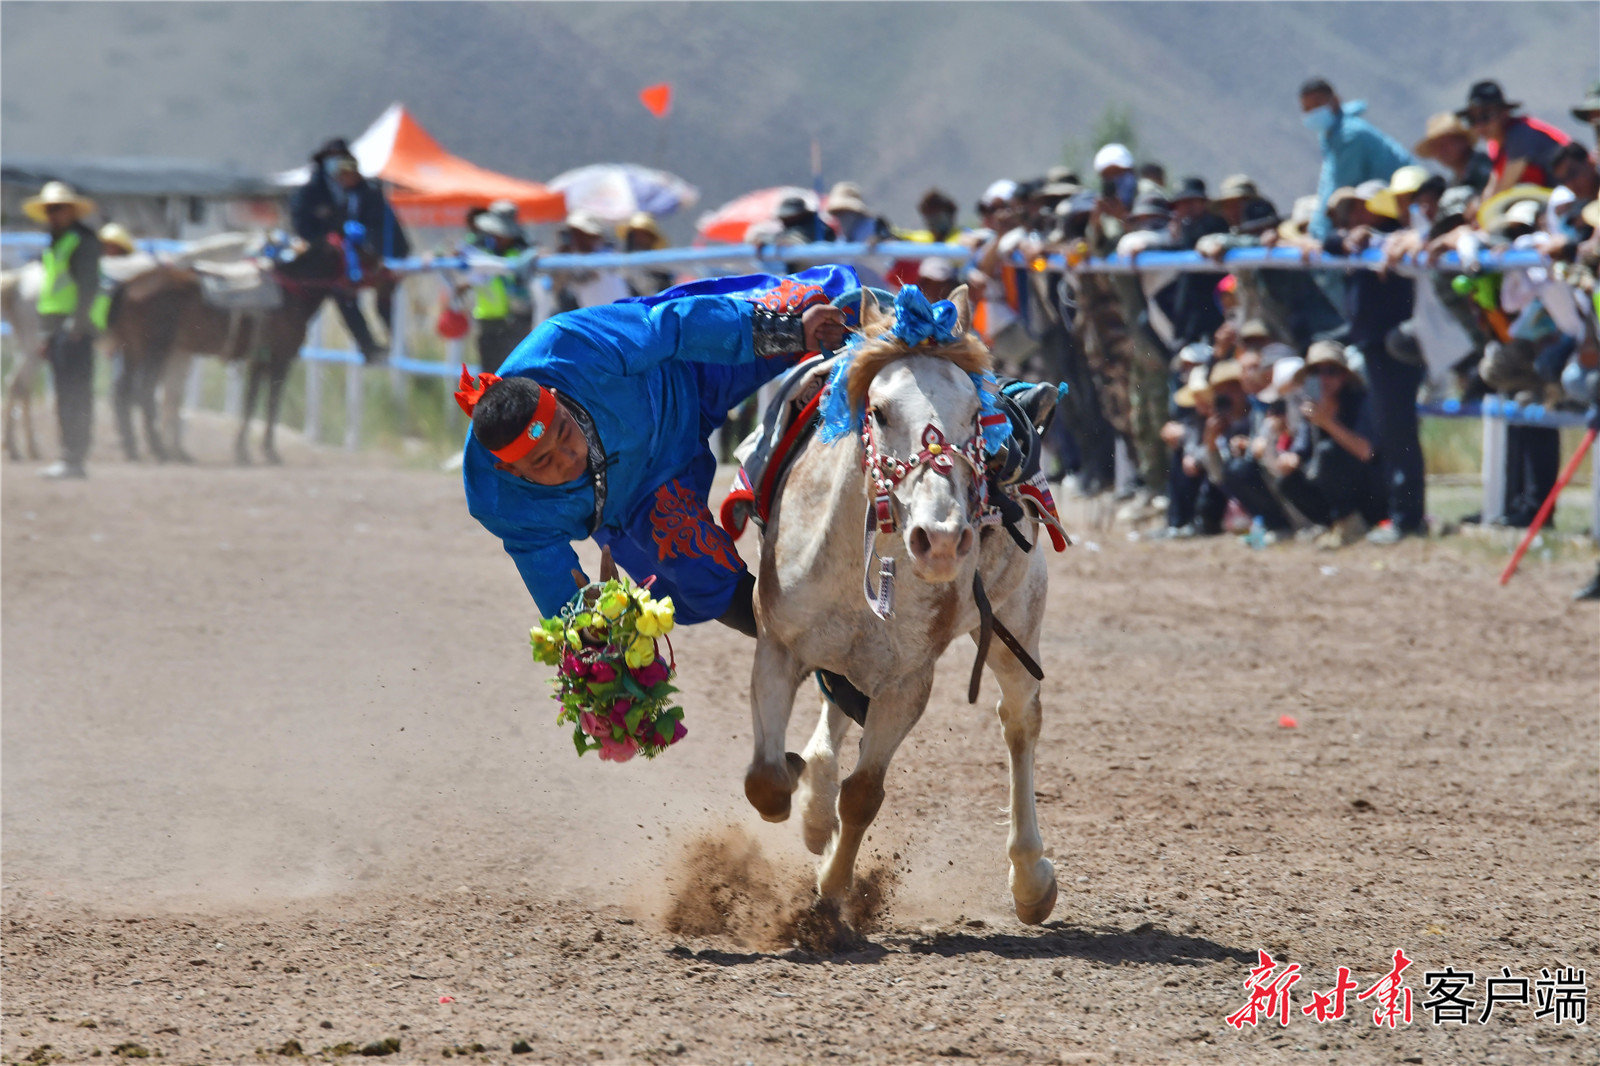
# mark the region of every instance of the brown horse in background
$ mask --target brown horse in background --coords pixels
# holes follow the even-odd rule
[[[205,301],[200,273],[190,268],[160,267],[129,282],[115,296],[109,327],[125,363],[115,391],[115,409],[124,451],[131,460],[139,457],[133,422],[133,407],[141,409],[149,450],[159,460],[193,461],[182,447],[179,408],[190,355],[209,355],[248,365],[247,389],[234,453],[239,464],[249,464],[248,429],[264,382],[267,390],[262,456],[270,463],[282,463],[273,440],[288,372],[306,339],[308,323],[326,298],[349,290],[341,256],[332,246],[319,246],[273,268],[272,275],[282,289],[282,303],[274,309],[244,312],[221,309]],[[383,292],[394,289],[394,277],[378,268],[365,279]],[[155,393],[164,384],[164,432],[157,425]]]

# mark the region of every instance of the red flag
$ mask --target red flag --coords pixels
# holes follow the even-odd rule
[[[671,83],[661,83],[644,88],[640,93],[640,99],[644,106],[654,115],[659,118],[664,118],[670,110],[671,100]]]

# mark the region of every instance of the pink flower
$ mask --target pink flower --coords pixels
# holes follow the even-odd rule
[[[668,680],[669,670],[667,666],[661,659],[657,658],[645,666],[631,670],[632,678],[646,690],[659,683]]]
[[[609,737],[612,733],[608,722],[604,723],[592,712],[584,711],[579,715],[580,728],[589,736],[597,738]]]
[[[611,721],[617,725],[626,728],[626,716],[632,707],[632,700],[628,698],[620,698],[614,701],[610,714]]]
[[[561,668],[562,673],[575,678],[585,678],[588,673],[588,666],[569,650],[563,653]]]
[[[674,723],[674,729],[672,738],[670,743],[676,743],[686,736],[687,730],[681,720]]]
[[[627,761],[633,757],[637,750],[638,744],[632,737],[628,736],[619,741],[608,737],[599,738],[601,745],[599,755],[601,760],[621,763]]]
[[[608,683],[617,679],[617,671],[609,662],[597,661],[589,667],[589,676],[592,681],[598,683]]]

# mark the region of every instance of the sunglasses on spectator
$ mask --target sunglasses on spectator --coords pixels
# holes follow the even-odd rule
[[[1343,374],[1344,368],[1331,364],[1325,364],[1315,368],[1315,373],[1321,376],[1339,376]]]
[[[1495,112],[1491,109],[1473,109],[1468,112],[1467,118],[1471,125],[1480,125],[1489,122],[1494,116]]]

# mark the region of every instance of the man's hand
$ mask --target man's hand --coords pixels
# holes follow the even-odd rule
[[[807,309],[801,317],[807,351],[833,351],[843,345],[845,336],[844,313],[842,309],[828,304],[817,304]]]
[[[1325,395],[1315,403],[1306,402],[1301,404],[1300,410],[1303,417],[1314,426],[1325,430],[1335,419],[1337,407],[1337,395],[1330,393]]]
[[[1288,475],[1298,470],[1301,462],[1301,456],[1294,452],[1282,452],[1276,458],[1275,463],[1277,472],[1280,477]]]
[[[1185,427],[1181,422],[1169,421],[1163,425],[1160,431],[1161,440],[1169,447],[1176,448],[1183,442],[1185,435]]]
[[[1185,454],[1182,458],[1181,463],[1183,471],[1190,477],[1197,477],[1201,474],[1202,470],[1200,463],[1192,456]]]
[[[1233,322],[1225,320],[1215,331],[1213,337],[1213,344],[1216,357],[1219,361],[1230,356],[1236,344],[1238,335],[1238,328]]]

